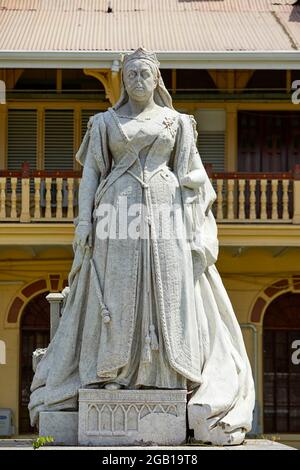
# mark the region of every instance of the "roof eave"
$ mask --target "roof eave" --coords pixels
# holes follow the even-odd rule
[[[161,68],[165,68],[222,69],[300,69],[300,50],[290,50],[284,51],[279,51],[165,51],[157,52],[158,58],[161,64]],[[127,51],[30,51],[22,50],[16,51],[2,50],[0,53],[0,68],[111,68],[114,61],[118,61],[121,55]]]

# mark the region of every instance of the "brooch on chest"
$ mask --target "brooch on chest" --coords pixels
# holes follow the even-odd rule
[[[172,117],[174,118],[165,117],[162,123],[165,127],[170,133],[172,137],[175,137],[177,128],[177,126],[175,126],[176,118],[176,116]]]

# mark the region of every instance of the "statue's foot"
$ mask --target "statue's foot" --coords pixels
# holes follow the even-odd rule
[[[113,383],[108,383],[104,385],[104,388],[110,390],[117,390],[121,389],[121,385],[117,384],[119,383],[115,383],[111,382]]]

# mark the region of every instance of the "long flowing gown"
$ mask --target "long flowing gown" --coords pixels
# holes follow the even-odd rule
[[[129,136],[113,108],[92,118],[77,156],[78,160],[84,167],[81,185],[80,206],[84,206],[90,182],[98,180],[93,209],[93,236],[91,246],[77,247],[69,279],[70,290],[58,329],[35,373],[29,407],[33,424],[41,410],[76,409],[78,388],[115,382],[127,388],[143,387],[194,390],[189,405],[191,422],[200,423],[198,435],[203,441],[224,442],[223,434],[228,435],[228,443],[232,443],[251,428],[254,394],[253,380],[240,329],[227,294],[214,264],[217,258],[218,247],[216,225],[210,208],[216,196],[207,176],[204,186],[193,191],[180,185],[180,180],[189,170],[194,159],[201,161],[197,151],[192,118],[165,107],[157,118],[136,126],[136,132]],[[106,219],[109,236],[103,236],[103,223]],[[161,236],[160,230],[163,225],[168,232]]]
[[[151,218],[147,192],[149,188],[145,185],[144,180],[135,179],[142,187],[142,203],[138,230],[140,234],[137,276],[136,284],[137,288],[134,316],[134,330],[130,354],[128,363],[119,370],[113,381],[125,387],[136,388],[141,386],[171,389],[187,389],[187,379],[170,366],[167,357],[159,315],[159,305],[157,301],[158,286],[155,274],[155,261],[153,251],[151,247],[151,237],[155,235],[149,222]],[[161,152],[158,156],[152,171],[151,165],[151,188],[154,193],[160,192],[160,200],[155,202],[162,208],[165,203],[170,210],[170,191],[171,187],[170,180],[173,176],[173,191],[180,187],[170,169],[171,159],[171,151],[165,155]],[[165,128],[164,121],[166,117],[166,112],[152,120],[134,120],[134,135],[138,128],[142,136],[140,143],[135,136],[131,137],[139,149],[139,160],[144,173],[149,167],[148,155],[156,138]],[[119,131],[116,135],[112,126],[108,132],[109,146],[116,161],[122,157],[124,142],[129,140],[127,133],[120,124],[120,119],[114,114],[115,123]],[[121,188],[119,194],[128,196],[127,178],[121,184],[126,188],[123,192]],[[164,223],[170,223],[170,218],[173,214],[166,211]],[[155,344],[151,346],[151,338],[154,334]],[[155,223],[164,224],[156,218]],[[173,236],[167,230],[166,236]],[[101,247],[94,249],[100,253]],[[147,351],[147,339],[150,344]],[[143,134],[147,132],[147,139]],[[175,249],[172,256],[176,256]],[[156,233],[157,237],[162,234]]]

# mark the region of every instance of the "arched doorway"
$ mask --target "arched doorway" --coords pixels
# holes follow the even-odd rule
[[[264,317],[263,330],[264,358],[264,432],[268,433],[272,432],[277,433],[300,433],[300,366],[299,361],[295,361],[296,355],[295,347],[299,347],[296,342],[300,340],[300,294],[289,292],[278,297],[268,306]]]
[[[33,377],[32,362],[32,354],[35,349],[40,348],[44,348],[48,346],[50,339],[50,306],[46,298],[47,292],[43,292],[34,297],[26,306],[23,312],[21,321],[20,342],[20,385],[19,408],[19,434],[30,433],[36,431],[30,425],[28,406],[30,395],[30,388]]]

